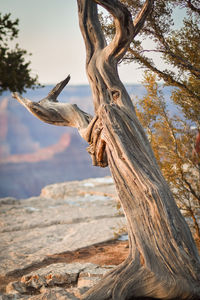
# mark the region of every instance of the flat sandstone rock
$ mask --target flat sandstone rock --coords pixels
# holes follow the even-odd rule
[[[17,274],[22,274],[29,269],[38,268],[40,264],[54,255],[82,248],[110,240],[114,238],[114,233],[126,223],[122,211],[120,214],[116,207],[117,203],[116,201],[117,197],[111,177],[107,177],[72,182],[62,183],[48,186],[43,189],[40,196],[21,200],[16,200],[12,198],[0,199],[0,222],[1,226],[0,233],[1,237],[0,250],[0,278],[4,278]]]

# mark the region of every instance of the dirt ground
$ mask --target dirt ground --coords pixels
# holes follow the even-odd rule
[[[48,258],[54,262],[52,263],[59,262],[64,262],[68,263],[79,262],[89,262],[103,266],[104,265],[117,265],[121,263],[127,258],[129,251],[128,245],[128,241],[122,241],[115,240],[111,241],[92,246],[71,252],[68,252],[56,255],[51,256]]]
[[[49,259],[51,263],[62,262],[70,263],[77,262],[83,262],[81,263],[89,262],[100,265],[100,266],[107,265],[117,265],[123,262],[127,257],[129,253],[129,250],[128,241],[124,241],[112,240],[114,241],[110,241],[103,243],[80,249],[73,252],[68,252],[56,255],[50,256]],[[197,247],[200,254],[200,241],[196,241]]]
[[[6,285],[11,281],[19,280],[20,277],[33,271],[51,264],[56,263],[69,263],[78,262],[85,263],[90,262],[101,266],[108,265],[117,265],[123,262],[127,258],[129,251],[128,241],[123,241],[113,240],[103,243],[102,243],[88,247],[82,248],[73,252],[69,251],[64,253],[53,255],[48,256],[45,260],[40,263],[38,263],[34,266],[28,267],[21,272],[20,271],[7,277],[0,278],[0,291],[3,291]],[[200,253],[200,243],[197,243],[198,249]]]
[[[129,251],[128,245],[128,241],[123,241],[114,240],[102,243],[88,247],[82,248],[78,250],[74,251],[69,251],[61,254],[49,255],[46,259],[41,262],[26,268],[22,270],[19,270],[13,274],[5,277],[0,275],[0,292],[4,292],[6,286],[9,282],[19,280],[22,276],[27,274],[40,268],[56,263],[71,263],[78,262],[85,263],[90,262],[101,266],[106,265],[117,265],[123,262],[127,258]]]

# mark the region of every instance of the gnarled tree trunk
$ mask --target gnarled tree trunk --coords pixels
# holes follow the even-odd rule
[[[83,138],[89,142],[88,150],[92,157],[93,164],[102,167],[109,165],[128,224],[129,241],[130,251],[128,258],[120,265],[103,278],[100,282],[83,296],[84,299],[98,300],[111,299],[118,300],[133,299],[139,297],[147,297],[165,299],[200,299],[200,262],[197,250],[189,229],[178,209],[169,188],[160,171],[146,136],[136,116],[134,108],[130,98],[117,73],[117,64],[126,52],[127,48],[134,37],[139,31],[152,8],[153,0],[146,1],[140,13],[133,22],[130,14],[126,7],[117,0],[77,0],[78,6],[80,27],[85,41],[87,57],[86,66],[88,77],[92,90],[95,111],[95,115],[93,118],[79,109],[76,105],[58,103],[56,98],[68,81],[69,77],[59,84],[55,88],[47,97],[38,103],[34,103],[15,94],[14,97],[30,111],[44,121],[55,125],[72,126],[77,128]],[[98,19],[97,4],[103,5],[113,16],[116,28],[115,35],[111,43],[107,45]]]

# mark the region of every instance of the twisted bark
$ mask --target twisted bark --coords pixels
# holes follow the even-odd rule
[[[86,70],[92,91],[95,113],[93,118],[76,107],[69,105],[57,103],[52,95],[41,101],[33,109],[32,104],[15,95],[18,100],[43,121],[57,125],[72,126],[77,127],[83,138],[88,141],[90,145],[88,149],[94,165],[103,167],[108,164],[115,182],[119,197],[127,219],[128,227],[130,252],[128,258],[120,265],[108,274],[94,287],[82,297],[86,300],[101,300],[112,299],[117,300],[134,299],[138,297],[147,297],[165,299],[200,299],[200,261],[196,247],[190,231],[175,202],[167,184],[162,175],[156,161],[147,138],[136,116],[132,102],[124,86],[118,77],[117,64],[127,50],[131,41],[141,28],[153,5],[153,0],[147,0],[136,20],[132,21],[130,13],[124,5],[117,0],[77,0],[80,26],[86,48]],[[97,4],[101,5],[111,13],[114,19],[116,29],[114,38],[111,43],[107,45],[98,19]]]
[[[117,71],[117,63],[125,53],[134,36],[138,33],[153,5],[153,1],[146,1],[136,20],[132,21],[128,10],[118,1],[96,1],[78,0],[79,10],[79,22],[86,46],[87,56],[86,68],[93,94],[93,99],[100,132],[98,139],[104,142],[104,147],[113,178],[115,182],[121,203],[125,212],[128,224],[130,253],[126,261],[109,274],[96,286],[89,291],[83,298],[88,300],[105,299],[123,300],[133,297],[149,297],[165,299],[190,299],[200,296],[200,262],[196,247],[187,224],[178,209],[169,188],[162,175],[157,164],[148,141],[141,126],[138,121],[131,100],[119,78]],[[115,36],[110,44],[106,45],[100,25],[97,18],[96,3],[100,4],[112,14],[115,24]],[[96,139],[95,132],[91,132],[90,142]],[[99,36],[102,42],[100,48],[96,40]],[[88,45],[93,45],[88,53]],[[87,11],[94,11],[93,15]],[[87,15],[87,22],[83,19]],[[91,24],[95,24],[93,31]]]

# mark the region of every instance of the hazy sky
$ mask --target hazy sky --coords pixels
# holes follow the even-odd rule
[[[13,18],[19,18],[20,21],[19,26],[20,31],[18,41],[21,48],[25,49],[33,55],[29,58],[31,61],[32,74],[38,74],[40,83],[46,84],[58,82],[66,77],[66,75],[71,74],[71,84],[84,84],[88,82],[85,70],[85,48],[78,24],[77,4],[76,0],[4,0],[0,0],[0,11],[3,13],[11,13]],[[119,67],[119,71],[121,79],[124,83],[131,83],[140,82],[142,78],[142,71],[137,69],[134,64],[124,65]]]

